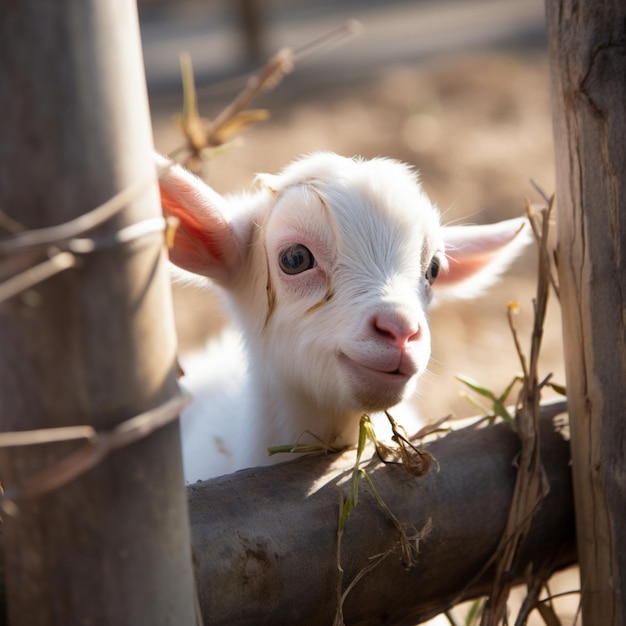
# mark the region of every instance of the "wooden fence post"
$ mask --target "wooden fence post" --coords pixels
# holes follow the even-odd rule
[[[84,237],[94,237],[98,250],[77,256],[79,264],[0,304],[0,430],[6,432],[86,424],[103,432],[176,396],[175,341],[161,231],[157,230],[160,209],[151,154],[152,141],[135,3],[124,0],[59,0],[52,2],[22,0],[0,3],[0,108],[2,128],[0,143],[0,239],[7,243],[9,231],[40,229],[72,220],[131,186],[144,185],[123,211]],[[2,513],[9,620],[10,625],[80,625],[195,624],[188,513],[181,466],[178,425],[176,421],[113,453],[69,484],[32,498],[18,498],[12,515]],[[12,493],[34,475],[85,443],[67,441],[1,450],[0,474],[5,492]],[[13,274],[55,253],[53,249],[32,248],[27,254],[0,256],[0,272]],[[126,242],[113,242],[111,236],[125,227],[142,222],[144,234],[126,230]]]
[[[557,167],[558,257],[569,408],[571,421],[573,470],[584,624],[611,626],[625,624],[626,614],[626,132],[626,3],[622,0],[546,0],[552,83],[554,129]]]

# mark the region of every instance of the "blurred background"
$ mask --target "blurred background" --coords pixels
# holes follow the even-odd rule
[[[166,153],[183,143],[172,120],[182,105],[179,52],[190,52],[195,72],[201,116],[212,118],[245,86],[245,74],[259,67],[283,45],[299,49],[353,18],[362,23],[364,32],[337,45],[320,46],[313,54],[305,55],[280,85],[253,104],[270,110],[272,118],[245,131],[243,145],[212,160],[204,172],[207,182],[222,194],[248,188],[257,172],[275,172],[301,154],[328,149],[345,155],[390,156],[416,166],[428,195],[444,214],[444,222],[483,223],[524,215],[526,198],[541,205],[542,200],[529,181],[534,180],[549,196],[555,191],[548,67],[547,66],[543,0],[319,0],[312,2],[305,0],[139,0],[141,25],[156,147]],[[445,302],[432,309],[433,355],[429,373],[422,379],[416,404],[423,417],[433,419],[452,413],[460,417],[476,415],[478,410],[461,397],[466,390],[453,376],[461,372],[499,394],[521,369],[507,321],[506,304],[515,300],[522,305],[516,321],[522,345],[529,355],[536,276],[536,250],[532,246],[488,296],[471,301]],[[215,295],[175,287],[175,310],[181,351],[198,348],[227,321]],[[553,372],[555,381],[564,383],[559,305],[552,294],[545,330],[541,376]],[[569,597],[555,604],[564,625],[573,623],[578,599]],[[576,575],[570,571],[552,583],[553,592],[577,587]]]
[[[299,49],[354,18],[363,24],[363,32],[336,45],[323,45],[301,59],[284,81],[253,104],[270,110],[272,118],[245,131],[243,145],[212,160],[204,171],[207,182],[222,194],[249,188],[256,172],[275,172],[301,154],[327,149],[346,155],[389,156],[415,165],[428,195],[444,214],[444,222],[482,223],[523,215],[526,197],[538,204],[542,199],[529,183],[532,178],[551,196],[554,186],[551,120],[543,0],[331,0],[238,0],[139,0],[145,61],[157,150],[168,153],[183,142],[172,120],[182,105],[179,52],[188,51],[193,61],[201,115],[212,119],[245,85],[245,73],[259,67],[283,45]],[[429,372],[422,381],[417,402],[421,414],[430,420],[451,413],[462,417],[478,413],[460,394],[466,390],[453,377],[457,373],[467,374],[499,394],[521,369],[506,318],[506,304],[515,299],[522,304],[516,321],[524,348],[529,350],[537,253],[533,247],[486,297],[470,301],[443,303],[432,310],[433,356]],[[199,346],[226,321],[214,294],[175,288],[175,306],[181,351]],[[542,376],[553,371],[555,380],[564,383],[558,304],[553,297],[544,342]]]

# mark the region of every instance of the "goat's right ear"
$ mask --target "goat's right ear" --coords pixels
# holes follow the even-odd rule
[[[179,222],[169,254],[171,262],[184,270],[211,278],[222,284],[229,282],[233,274],[240,268],[242,260],[242,246],[231,224],[227,219],[226,200],[197,177],[178,165],[171,165],[171,161],[155,153],[156,168],[160,174],[159,185],[164,214],[174,216]]]

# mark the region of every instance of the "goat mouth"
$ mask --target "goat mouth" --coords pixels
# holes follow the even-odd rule
[[[342,368],[347,375],[347,381],[360,411],[378,411],[390,408],[403,400],[414,378],[417,371],[414,365],[406,368],[411,372],[402,370],[406,365],[401,361],[395,369],[391,370],[378,369],[358,362],[341,352],[339,358]]]
[[[413,362],[407,359],[401,358],[399,364],[395,369],[391,370],[364,364],[353,359],[342,352],[339,356],[340,361],[346,369],[350,372],[351,378],[357,378],[366,382],[375,384],[377,383],[387,385],[405,385],[414,377],[417,372],[417,368]]]

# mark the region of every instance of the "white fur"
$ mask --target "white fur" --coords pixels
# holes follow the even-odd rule
[[[181,364],[185,374],[182,380],[183,387],[190,392],[194,403],[182,414],[183,460],[185,478],[191,481],[227,473],[240,469],[242,464],[238,457],[238,441],[245,437],[245,424],[247,417],[254,410],[253,397],[242,391],[246,386],[247,366],[245,350],[242,344],[240,331],[228,326],[220,335],[209,341],[203,349],[183,356]]]
[[[295,162],[277,176],[259,176],[262,188],[253,195],[222,197],[176,166],[161,182],[164,209],[180,217],[181,229],[170,258],[182,268],[204,275],[220,286],[239,323],[246,351],[232,351],[232,339],[182,363],[196,401],[185,413],[182,423],[186,479],[206,478],[238,469],[285,460],[285,456],[267,457],[268,446],[321,441],[335,448],[356,443],[360,415],[393,407],[412,394],[417,378],[425,371],[431,353],[427,308],[433,294],[427,276],[433,258],[438,258],[443,272],[439,282],[462,291],[465,296],[472,291],[472,278],[481,289],[494,281],[527,241],[517,236],[523,221],[514,219],[495,227],[442,228],[438,212],[425,195],[409,167],[389,159],[356,160],[322,152]],[[286,274],[279,265],[280,254],[291,244],[303,244],[314,255],[316,265],[299,274]],[[228,395],[240,398],[233,409],[221,405]]]

